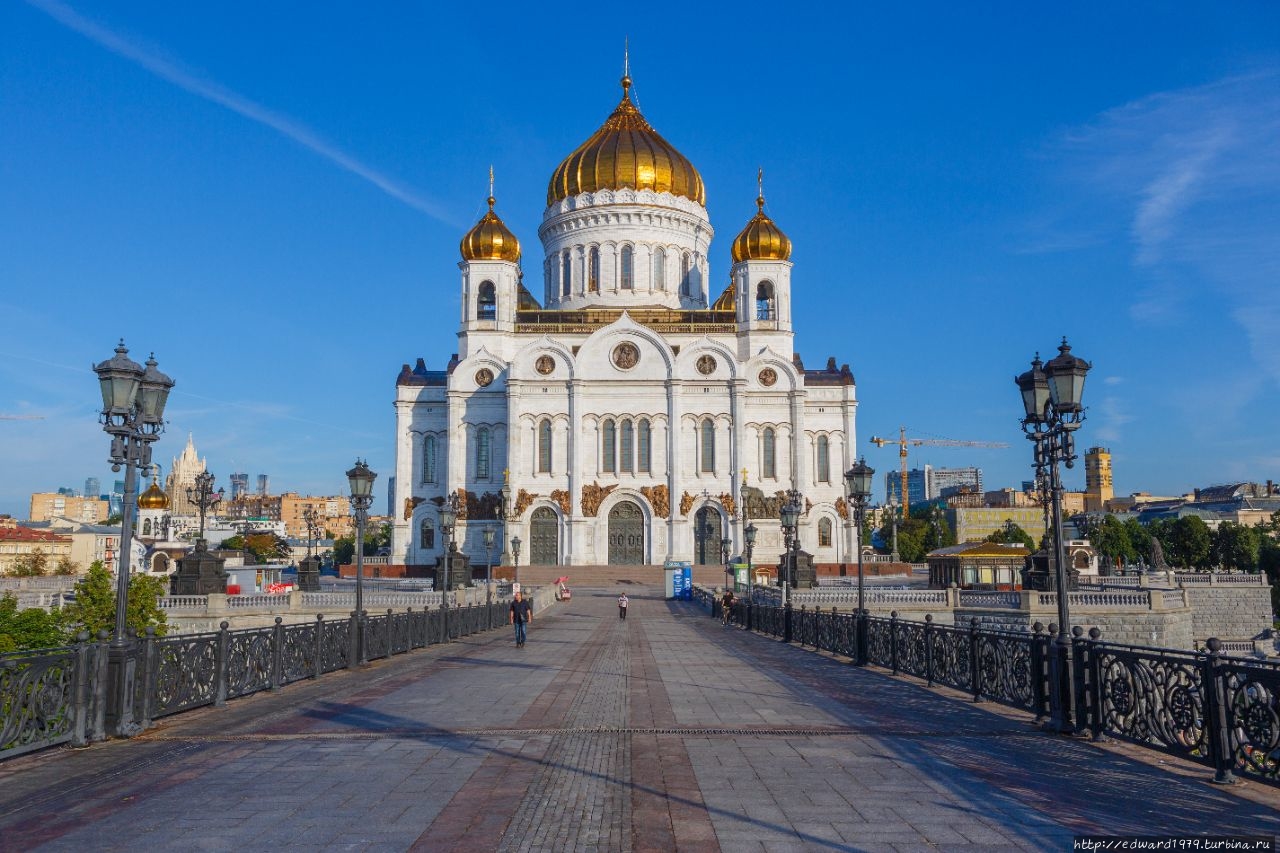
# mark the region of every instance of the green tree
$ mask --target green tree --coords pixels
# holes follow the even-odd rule
[[[257,563],[266,563],[288,558],[291,554],[291,550],[286,540],[274,533],[252,533],[247,536],[237,535],[223,541],[220,547],[225,549],[236,550],[247,550]]]
[[[940,507],[934,507],[929,514],[927,525],[923,540],[926,554],[933,550],[955,544],[955,537]]]
[[[1160,539],[1169,559],[1186,570],[1207,567],[1212,545],[1212,535],[1207,525],[1199,516],[1190,515],[1162,523],[1158,532],[1154,532]]]
[[[70,576],[76,574],[77,568],[75,564],[67,557],[61,557],[54,570],[54,574],[60,576]]]
[[[340,537],[334,540],[333,553],[334,564],[339,566],[351,564],[354,559],[354,536],[348,536],[346,537]]]
[[[14,562],[11,574],[18,577],[30,577],[46,575],[48,568],[48,557],[41,548],[37,547],[30,554],[21,556]]]
[[[1032,551],[1036,550],[1034,539],[1023,528],[1009,520],[1003,526],[986,537],[984,541],[1003,544],[1020,544]]]
[[[90,565],[88,573],[76,584],[74,601],[62,610],[63,624],[70,631],[86,630],[94,637],[101,630],[114,631],[116,599],[114,577],[99,560]],[[153,626],[158,635],[165,635],[167,628],[166,614],[160,609],[158,599],[166,593],[165,580],[139,573],[130,577],[126,610],[126,625],[131,634],[142,632],[148,626]]]
[[[19,610],[17,598],[11,593],[7,592],[0,596],[0,654],[61,646],[67,643],[67,637],[63,630],[60,615],[57,611],[50,612],[38,607]]]
[[[1251,572],[1257,571],[1262,541],[1262,534],[1257,528],[1224,521],[1213,534],[1211,557],[1216,564],[1226,569]]]
[[[1123,522],[1124,529],[1129,539],[1135,559],[1140,558],[1150,560],[1150,550],[1151,533],[1136,518],[1130,517]]]
[[[902,560],[909,563],[923,563],[927,550],[924,542],[928,524],[919,518],[909,518],[899,523],[898,534],[899,553]]]
[[[366,528],[364,539],[364,554],[367,556],[375,554],[378,549],[384,547],[389,547],[391,543],[391,524],[383,523],[374,528]],[[347,565],[354,563],[354,545],[355,539],[354,534],[334,539],[333,553],[335,565]]]
[[[1135,562],[1139,554],[1128,528],[1113,515],[1107,515],[1094,529],[1089,538],[1092,546],[1112,564],[1118,561],[1124,564]]]
[[[1260,546],[1258,564],[1260,571],[1265,574],[1271,587],[1273,613],[1280,613],[1280,542],[1269,536],[1263,536]]]

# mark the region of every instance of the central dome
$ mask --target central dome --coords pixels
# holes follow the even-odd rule
[[[690,162],[652,128],[629,97],[630,77],[625,75],[622,79],[623,95],[621,102],[602,126],[559,165],[549,183],[547,202],[549,206],[574,195],[606,189],[651,190],[688,198],[705,207],[705,188],[700,175]]]

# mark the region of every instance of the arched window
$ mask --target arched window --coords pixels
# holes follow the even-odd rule
[[[776,431],[771,427],[764,430],[762,445],[762,459],[761,470],[764,478],[776,478]]]
[[[476,432],[475,465],[477,479],[486,479],[490,478],[491,440],[491,434],[488,427],[479,427]]]
[[[620,271],[620,289],[629,290],[633,289],[634,284],[633,279],[633,250],[630,245],[626,245],[621,248]]]
[[[152,519],[149,518],[145,519],[144,518],[142,536],[150,536],[152,532]]]
[[[818,436],[817,443],[817,457],[816,474],[817,482],[824,483],[829,483],[830,479],[829,468],[830,464],[829,443],[827,436]]]
[[[552,429],[550,420],[542,420],[538,427],[537,464],[537,470],[541,473],[550,473],[552,466]]]
[[[759,283],[756,290],[756,320],[776,320],[776,302],[773,282],[766,280]]]
[[[588,275],[588,292],[599,292],[600,270],[600,254],[598,248],[592,247],[589,252]]]
[[[429,435],[423,439],[423,456],[422,479],[423,483],[435,483],[437,479],[436,450],[436,440],[435,436]]]
[[[621,425],[620,454],[620,471],[629,473],[634,471],[634,427],[631,419],[624,419]]]
[[[820,518],[818,525],[818,543],[819,547],[830,547],[832,544],[832,521],[828,518]]]
[[[651,466],[650,445],[651,447],[650,424],[649,419],[641,419],[638,424],[637,435],[637,471],[644,473],[650,472]]]
[[[665,268],[666,266],[666,253],[664,249],[660,247],[655,250],[653,257],[653,289],[657,291],[666,291],[666,286]]]
[[[601,468],[602,472],[616,472],[616,428],[613,419],[607,419],[602,423]]]
[[[433,549],[435,546],[435,526],[433,521],[429,518],[423,518],[420,523],[420,547],[424,549]]]
[[[571,290],[571,253],[566,249],[562,254],[561,261],[561,286],[562,296],[566,297],[570,296]]]
[[[708,418],[701,423],[701,464],[700,468],[702,472],[715,473],[715,428],[713,420]]]
[[[492,320],[496,318],[496,302],[495,287],[493,282],[486,280],[480,284],[477,293],[477,320]]]
[[[682,254],[681,265],[680,291],[682,296],[687,296],[691,295],[691,258],[689,253],[686,252]]]

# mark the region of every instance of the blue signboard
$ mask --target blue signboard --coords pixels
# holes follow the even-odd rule
[[[686,600],[692,600],[692,567],[687,565],[682,568],[681,574],[682,580],[682,589],[679,598]]]

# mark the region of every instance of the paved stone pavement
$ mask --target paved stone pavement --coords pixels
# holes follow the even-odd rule
[[[584,591],[535,620],[527,647],[517,649],[505,629],[374,664],[360,673],[344,673],[169,718],[140,738],[25,756],[0,765],[0,850],[66,851],[334,849],[701,851],[1070,849],[1073,834],[1280,833],[1280,792],[1258,784],[1212,787],[1206,771],[1132,747],[1104,747],[1036,732],[1024,716],[723,626],[689,603],[663,602],[655,591],[632,595],[629,620],[619,621],[612,591]]]

